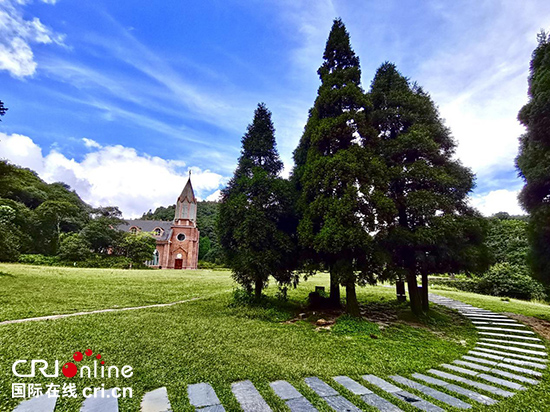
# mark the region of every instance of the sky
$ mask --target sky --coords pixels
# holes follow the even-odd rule
[[[166,0],[162,2],[47,0],[0,0],[0,98],[9,109],[0,124],[0,158],[36,171],[46,182],[62,181],[70,185],[87,202],[94,206],[118,205],[126,218],[138,217],[149,209],[174,204],[190,172],[197,197],[214,201],[236,167],[242,137],[258,103],[264,101],[273,114],[278,147],[287,175],[292,167],[292,153],[299,140],[319,86],[318,69],[333,19],[341,17],[350,33],[352,46],[361,60],[363,89],[368,90],[376,69],[385,61],[394,62],[402,73],[430,93],[458,144],[456,156],[478,176],[470,202],[487,216],[503,210],[511,214],[524,213],[516,200],[523,183],[514,167],[519,137],[525,130],[516,120],[519,109],[527,102],[527,80],[530,57],[540,29],[550,29],[550,3],[546,0],[515,1],[501,0],[416,1],[412,0],[205,0],[197,2]]]

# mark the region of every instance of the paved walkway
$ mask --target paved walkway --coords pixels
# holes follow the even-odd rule
[[[467,354],[449,364],[442,364],[436,369],[430,369],[424,373],[414,373],[409,377],[394,375],[385,380],[372,374],[363,375],[361,383],[345,376],[336,376],[328,383],[316,377],[305,378],[304,382],[324,402],[335,411],[357,412],[363,410],[345,395],[350,392],[359,397],[367,404],[384,412],[394,412],[401,411],[398,405],[405,403],[427,412],[444,411],[446,407],[469,409],[473,404],[494,405],[502,399],[514,396],[519,391],[525,391],[532,385],[537,385],[548,362],[546,349],[541,340],[524,325],[501,314],[474,307],[455,300],[430,294],[431,301],[457,310],[470,319],[477,329],[480,337],[477,346]],[[232,383],[232,392],[244,412],[266,412],[273,411],[250,380]],[[207,383],[197,383],[187,387],[189,402],[197,412],[221,412],[225,410],[211,385]],[[270,383],[271,390],[287,405],[291,412],[317,412],[311,401],[288,382],[281,380]],[[166,387],[145,393],[141,405],[141,412],[170,412],[171,408]],[[53,412],[57,401],[44,396],[22,402],[14,411],[18,412]],[[82,405],[81,412],[118,412],[118,404],[115,398],[89,398]],[[406,390],[411,388],[415,393]],[[129,310],[138,308],[124,308]]]

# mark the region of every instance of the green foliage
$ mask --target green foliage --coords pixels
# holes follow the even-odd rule
[[[238,165],[233,177],[222,193],[218,221],[218,236],[235,280],[248,291],[255,290],[256,298],[260,299],[263,288],[267,285],[269,276],[273,276],[279,283],[291,283],[294,279],[291,271],[294,248],[292,220],[292,206],[294,201],[290,184],[278,176],[283,166],[278,156],[275,145],[274,127],[271,121],[271,114],[264,104],[259,104],[255,112],[253,121],[249,126],[242,140],[242,150]]]
[[[204,260],[204,258],[209,252],[211,248],[211,242],[209,238],[201,236],[199,242],[199,254],[198,259],[200,260]]]
[[[55,266],[60,265],[62,260],[57,256],[47,256],[40,254],[21,254],[18,259],[19,263],[34,265]]]
[[[428,273],[441,273],[467,271],[479,273],[486,269],[490,261],[488,252],[483,243],[486,230],[485,220],[474,210],[468,206],[468,194],[474,186],[474,174],[453,157],[456,145],[449,130],[444,124],[433,101],[423,89],[400,74],[393,63],[384,63],[378,70],[371,86],[370,96],[373,104],[372,120],[376,130],[377,150],[383,160],[380,171],[383,178],[377,198],[377,217],[381,229],[377,235],[377,240],[388,256],[386,275],[390,277],[407,277],[412,309],[419,314],[420,305],[415,278],[421,273],[426,279]],[[425,295],[423,308],[427,308],[427,295]]]
[[[4,205],[0,205],[0,261],[17,261],[20,251],[20,240],[21,236],[17,227],[14,223],[16,216],[16,211],[9,206]]]
[[[508,263],[497,263],[488,270],[479,281],[475,291],[481,293],[496,296],[504,296],[513,298],[530,300],[532,299],[539,300],[543,300],[547,298],[545,291],[543,286],[531,277],[528,270],[525,266],[521,266]]]
[[[83,261],[91,257],[91,245],[81,234],[77,233],[72,233],[62,237],[58,255],[59,258],[64,261]]]
[[[520,176],[524,179],[525,184],[519,196],[521,204],[530,213],[529,240],[531,247],[529,259],[535,276],[548,286],[550,285],[550,37],[542,31],[538,37],[539,43],[532,56],[530,67],[529,86],[528,90],[529,102],[519,111],[518,118],[526,128],[526,133],[520,137],[520,147],[516,162]]]
[[[140,232],[136,233],[124,233],[123,239],[121,242],[120,247],[122,250],[122,254],[131,261],[133,265],[139,266],[144,264],[144,262],[151,259],[156,248],[156,239],[149,233]]]
[[[352,50],[348,33],[342,21],[337,19],[333,24],[324,53],[324,61],[318,71],[322,83],[299,144],[294,153],[295,164],[292,179],[299,194],[298,209],[300,216],[298,235],[301,246],[311,255],[312,260],[329,268],[333,281],[331,288],[331,297],[334,304],[339,304],[338,284],[344,284],[354,292],[356,282],[363,282],[371,275],[376,266],[372,258],[372,239],[369,233],[374,230],[374,220],[371,205],[371,178],[376,176],[372,169],[375,160],[369,150],[368,139],[371,130],[367,124],[371,106],[360,85],[361,72],[358,58]],[[358,307],[352,293],[348,298],[348,311],[358,314]]]

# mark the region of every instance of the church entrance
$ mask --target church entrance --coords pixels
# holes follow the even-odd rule
[[[183,267],[183,259],[175,259],[174,269],[182,269]]]

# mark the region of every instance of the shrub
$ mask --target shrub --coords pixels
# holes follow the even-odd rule
[[[60,265],[61,263],[60,259],[56,256],[48,256],[40,254],[21,254],[18,260],[20,264],[21,263],[35,265],[40,265],[51,266]]]
[[[515,265],[508,263],[498,263],[490,268],[488,272],[478,281],[477,292],[497,296],[504,296],[514,298],[531,300],[529,299],[543,300],[547,298],[543,285],[532,278],[529,274],[525,266]]]

